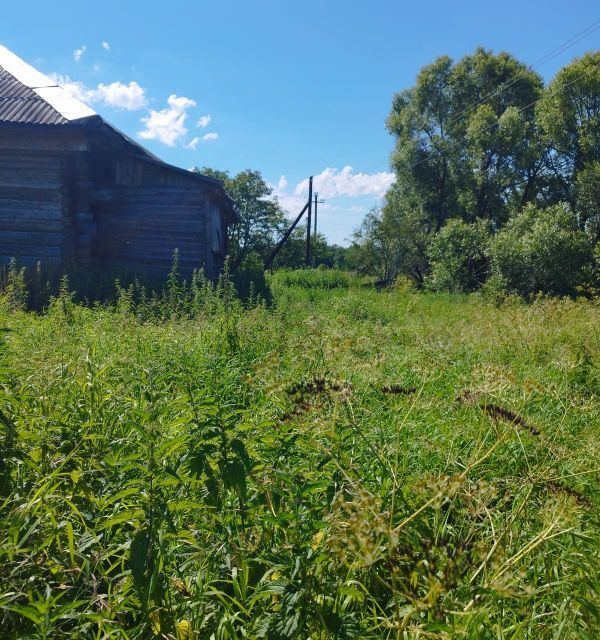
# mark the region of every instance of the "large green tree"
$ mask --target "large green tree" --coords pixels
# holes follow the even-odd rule
[[[387,128],[397,139],[392,161],[397,178],[394,188],[394,201],[396,205],[405,209],[420,209],[433,230],[438,230],[457,207],[458,192],[453,150],[451,143],[449,128],[453,112],[451,86],[452,60],[445,56],[420,70],[415,86],[396,95],[393,100],[392,109],[387,121]]]
[[[496,54],[481,48],[455,63],[445,55],[421,70],[413,87],[395,95],[386,128],[397,138],[391,162],[398,179],[387,194],[381,223],[388,233],[398,237],[402,252],[401,269],[422,285],[428,269],[428,247],[431,240],[450,219],[462,219],[469,223],[484,219],[495,230],[508,219],[511,210],[536,200],[543,184],[544,150],[536,119],[535,106],[543,91],[543,81],[536,73],[507,53]]]
[[[541,168],[541,149],[535,121],[535,105],[544,91],[541,77],[508,53],[494,54],[489,50],[477,49],[474,54],[465,57],[453,68],[451,81],[453,114],[451,123],[452,137],[458,157],[460,180],[460,200],[467,220],[488,219],[498,228],[507,218],[510,208],[534,199]]]
[[[397,176],[395,203],[405,209],[420,208],[432,231],[438,231],[450,217],[461,217],[468,221],[484,218],[498,226],[504,222],[513,201],[524,202],[534,199],[541,166],[535,118],[535,104],[543,90],[542,80],[536,73],[507,53],[494,54],[487,50],[479,49],[455,64],[446,56],[423,68],[414,87],[395,96],[387,123],[388,129],[397,138],[392,163]]]
[[[578,215],[580,228],[593,227],[597,231],[600,224],[600,190],[597,185],[600,174],[600,52],[593,52],[576,59],[558,72],[538,106],[538,117],[546,144],[551,148],[547,158],[547,169],[555,188],[555,200],[566,200]]]

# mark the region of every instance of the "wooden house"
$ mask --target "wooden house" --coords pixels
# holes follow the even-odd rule
[[[54,81],[34,69],[4,47],[0,46],[0,265],[15,257],[20,265],[95,265],[106,268],[122,268],[136,273],[159,275],[168,272],[175,249],[179,250],[182,272],[202,266],[209,277],[216,278],[222,266],[226,252],[227,225],[235,221],[236,214],[219,181],[165,163],[107,122],[86,105],[72,97]]]

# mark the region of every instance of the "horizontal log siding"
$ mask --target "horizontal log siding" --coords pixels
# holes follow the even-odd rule
[[[156,274],[167,274],[171,267],[174,250],[179,250],[182,272],[187,273],[206,264],[207,243],[206,228],[209,204],[207,195],[200,189],[163,188],[159,189],[142,188],[116,189],[112,200],[100,201],[95,205],[97,228],[95,251],[96,259],[107,266],[123,266],[131,270]]]
[[[49,154],[34,150],[23,151],[5,148],[5,138],[0,137],[0,262],[4,263],[14,257],[20,265],[33,266],[39,261],[47,265],[59,264],[64,259],[65,232],[71,224],[66,198],[65,171],[65,159],[56,153]],[[16,146],[23,149],[30,140],[26,135]]]
[[[121,156],[115,160],[114,169],[114,182],[116,186],[131,187],[150,187],[192,189],[196,189],[198,184],[197,178],[191,172],[181,171],[176,171],[167,166],[131,157]]]

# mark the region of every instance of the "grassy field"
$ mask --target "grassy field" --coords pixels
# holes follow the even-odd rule
[[[430,295],[399,288],[379,293],[340,273],[277,273],[272,282],[274,306],[244,308],[224,285],[216,293],[204,285],[185,291],[174,283],[164,301],[146,300],[123,290],[114,308],[76,306],[65,291],[42,316],[27,313],[0,299],[0,638],[299,638],[377,638],[592,639],[600,637],[600,305],[585,301],[540,300],[528,305],[511,300],[497,307],[477,297]]]

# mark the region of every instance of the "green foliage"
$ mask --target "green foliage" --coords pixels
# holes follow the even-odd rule
[[[0,272],[0,291],[4,290],[6,303],[13,309],[26,309],[28,301],[28,295],[26,279],[26,271],[24,267],[19,267],[16,260],[12,258],[7,268]]]
[[[491,220],[498,224],[506,218],[508,201],[515,199],[515,185],[522,181],[534,180],[539,154],[536,143],[533,103],[542,93],[542,79],[509,54],[478,49],[455,64],[445,55],[421,70],[415,86],[395,96],[387,123],[388,129],[396,138],[393,165],[397,175],[395,206],[407,210],[420,210],[433,232],[441,229],[449,218],[460,217],[470,221],[479,218]],[[533,194],[522,192],[520,196],[530,199]]]
[[[297,269],[304,268],[306,264],[306,225],[299,224],[294,230],[274,260],[272,267],[276,269]],[[324,235],[317,233],[316,237],[311,233],[311,260],[313,266],[324,266],[330,268],[338,268],[342,269],[346,267],[346,258],[347,250],[343,247],[328,244]]]
[[[600,105],[597,98],[600,93],[600,52],[590,52],[567,65],[558,72],[538,106],[538,116],[546,143],[551,147],[552,152],[549,157],[549,164],[552,172],[560,177],[561,197],[572,204],[575,204],[575,185],[579,174],[588,164],[600,161]]]
[[[418,286],[426,284],[436,290],[470,291],[484,283],[485,254],[475,247],[480,221],[484,221],[493,235],[503,228],[511,215],[531,205],[541,208],[562,204],[569,208],[578,229],[587,233],[587,248],[581,235],[566,238],[567,228],[556,220],[546,229],[557,225],[563,229],[552,250],[546,247],[547,265],[541,259],[515,257],[528,251],[522,247],[513,249],[500,237],[496,252],[502,252],[495,275],[485,293],[495,299],[505,285],[512,291],[529,295],[535,291],[572,295],[577,290],[590,296],[597,286],[586,265],[600,238],[600,102],[600,53],[589,53],[565,66],[546,88],[534,71],[507,53],[496,54],[480,48],[455,63],[445,55],[422,69],[414,86],[395,96],[386,126],[397,142],[391,162],[397,179],[388,192],[382,215],[368,214],[356,235],[347,256],[363,271],[388,280],[398,274],[410,275]],[[564,278],[551,267],[551,250],[556,256],[569,255],[576,261],[565,269]],[[473,239],[462,260],[458,229]],[[459,220],[476,225],[472,228],[447,226],[449,220]],[[527,264],[535,262],[534,275]],[[540,240],[545,232],[538,226]]]
[[[251,253],[244,258],[236,270],[232,277],[237,293],[240,298],[251,306],[259,301],[263,301],[267,304],[272,303],[272,295],[267,280],[264,269],[264,262],[262,256],[256,253]]]
[[[465,293],[477,290],[486,279],[488,267],[487,250],[490,239],[489,225],[481,220],[472,224],[468,224],[460,220],[450,220],[434,238],[429,248],[429,256],[431,264],[431,270],[426,283],[431,290]]]
[[[576,210],[578,217],[578,226],[589,234],[591,241],[600,244],[600,160],[589,163],[579,171],[576,178],[575,187]]]
[[[477,297],[416,293],[403,285],[378,293],[350,275],[328,270],[280,271],[272,275],[273,307],[240,305],[226,273],[216,287],[197,274],[186,285],[174,270],[161,296],[152,296],[139,287],[120,285],[115,303],[91,307],[77,304],[66,279],[44,313],[34,314],[0,300],[0,632],[2,638],[220,638],[304,639],[309,638],[595,638],[600,632],[597,527],[600,499],[597,467],[600,373],[598,302],[542,299],[527,305],[509,299],[495,307]]]
[[[350,256],[354,268],[360,272],[376,275],[381,283],[391,284],[402,270],[406,253],[406,243],[401,233],[396,232],[389,223],[386,214],[374,208],[367,215],[360,226],[353,235],[353,244]]]
[[[543,210],[531,205],[510,219],[506,226],[498,232],[491,243],[490,254],[494,272],[502,278],[510,292],[526,296],[530,296],[539,292],[554,295],[574,295],[581,286],[588,284],[593,262],[592,246],[587,235],[578,229],[575,217],[565,205],[556,205]]]

